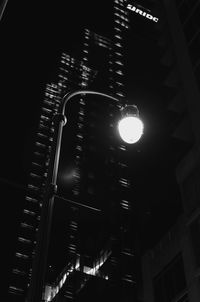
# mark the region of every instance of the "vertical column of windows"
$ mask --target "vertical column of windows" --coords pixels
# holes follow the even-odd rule
[[[67,229],[69,241],[67,249],[69,251],[67,251],[69,262],[71,262],[75,261],[77,254],[77,240],[78,222],[78,209],[75,207],[71,207],[70,212],[71,210],[71,215],[69,223],[67,227]]]
[[[125,74],[124,63],[124,40],[127,29],[128,31],[129,25],[128,13],[125,5],[126,1],[122,0],[114,0],[114,27],[113,50],[112,58],[113,66],[113,89],[115,93],[116,97],[117,97],[123,100],[125,96],[124,85],[125,80],[124,78]],[[121,193],[122,191],[121,195],[123,199],[129,189],[129,179],[122,174],[122,169],[120,169],[118,182]],[[123,158],[123,153],[126,149],[125,145],[121,145],[117,148],[119,148],[119,161],[122,162]],[[121,201],[119,206],[123,212],[125,206],[127,206],[127,210],[129,209],[128,204],[125,204]],[[119,105],[123,105],[123,101],[119,104]],[[125,166],[123,170],[128,170]]]
[[[88,160],[87,157],[89,151],[87,146],[91,146],[91,140],[89,139],[89,135],[91,123],[90,120],[91,112],[89,112],[88,108],[91,108],[90,104],[82,97],[79,104],[80,105],[79,110],[77,138],[77,143],[78,143],[77,147],[79,152],[77,162],[79,166],[81,171],[85,175],[82,177],[81,184],[79,181],[79,194],[81,194],[82,198],[88,200],[90,199],[90,193],[92,193],[91,186],[91,182],[88,177],[88,173],[87,169],[85,165],[85,161]],[[88,88],[95,76],[97,72],[88,66],[91,49],[94,46],[96,34],[86,28],[84,31],[84,35],[82,55],[81,76],[81,88]],[[85,136],[87,132],[87,137]]]
[[[135,239],[130,237],[131,227],[131,216],[132,208],[130,198],[130,179],[128,173],[128,169],[125,158],[126,158],[127,147],[123,144],[118,147],[118,154],[119,158],[118,165],[118,185],[117,185],[119,192],[118,207],[120,224],[119,231],[119,235],[120,247],[118,251],[118,260],[120,268],[120,278],[123,284],[129,284],[131,287],[136,281],[135,271],[132,265],[133,264],[134,254],[132,246],[132,241]],[[124,105],[125,91],[125,78],[124,53],[124,46],[126,33],[129,28],[129,23],[128,12],[126,8],[126,1],[122,0],[114,0],[114,27],[113,48],[113,52],[111,56],[111,80],[110,87],[114,93],[115,96],[122,100],[118,106]]]
[[[51,147],[52,135],[53,131],[51,121],[52,115],[56,110],[56,99],[58,103],[58,86],[53,84],[51,85],[47,85],[38,128],[36,135],[35,148],[31,165],[31,169],[29,175],[29,181],[27,187],[27,193],[25,199],[25,207],[23,211],[22,220],[20,227],[16,249],[14,266],[12,272],[11,284],[9,288],[9,292],[15,294],[25,294],[30,282],[32,261],[35,251],[36,239],[36,235],[40,218],[40,212],[43,195],[43,189],[45,185],[47,170],[47,164],[49,153]]]
[[[76,151],[75,155],[76,171],[76,178],[75,185],[73,189],[73,194],[78,197],[80,193],[80,174],[81,164],[83,159],[84,145],[84,134],[83,132],[85,120],[85,105],[86,107],[85,101],[83,97],[81,97],[79,101],[78,121],[77,125],[76,134],[76,148],[75,146]]]
[[[86,63],[87,65],[89,50],[89,31],[86,29],[85,28],[84,37],[83,48],[82,53],[82,57],[83,63],[81,64],[80,75],[81,81],[80,85],[82,89],[87,88],[89,83],[89,68],[87,68]]]
[[[89,47],[90,31],[86,29],[85,30],[84,36],[83,49],[83,55],[82,59],[85,64],[88,60],[89,48]]]
[[[61,65],[59,69],[59,84],[62,90],[69,90],[70,77],[69,72],[70,69],[73,68],[74,63],[72,59],[68,54],[64,53],[62,53],[61,58],[60,65]]]
[[[133,284],[136,282],[136,278],[134,269],[133,265],[134,261],[134,256],[133,244],[134,238],[132,238],[132,221],[133,217],[132,217],[134,209],[132,205],[132,201],[130,199],[130,181],[127,174],[127,168],[126,164],[120,164],[120,175],[123,175],[119,179],[119,185],[121,188],[120,212],[121,226],[121,246],[120,257],[122,265],[122,275],[121,277],[124,283]]]
[[[123,21],[123,12],[119,11],[123,9],[123,3],[120,1],[114,1],[114,33],[113,37],[112,48],[110,49],[108,67],[109,65],[109,86],[110,94],[118,98],[119,102],[117,106],[121,107],[124,95],[124,81],[123,76],[124,72],[123,51],[123,29],[127,27],[128,25],[124,19]],[[111,199],[113,200],[112,213],[111,212],[113,223],[113,228],[114,226],[112,237],[112,254],[109,261],[111,268],[110,276],[111,283],[116,286],[119,281],[120,267],[118,245],[119,238],[118,238],[115,227],[116,220],[118,216],[117,212],[119,207],[118,200],[115,200],[116,196],[116,189],[118,192],[118,180],[119,182],[118,171],[116,174],[116,166],[119,159],[118,156],[118,148],[114,142],[112,136],[109,141],[114,143],[109,145],[109,156],[108,161],[110,173],[110,178],[112,179],[110,187]],[[109,115],[112,121],[114,114],[114,109],[112,104],[109,105],[110,111]],[[112,122],[110,125],[111,129],[113,127]]]
[[[37,132],[36,134],[35,149],[32,162],[30,174],[30,180],[28,186],[28,195],[26,198],[30,205],[30,201],[34,202],[36,205],[36,199],[37,201],[39,209],[35,214],[32,210],[30,212],[30,206],[28,212],[25,209],[25,214],[29,213],[32,217],[32,222],[34,218],[38,221],[35,225],[35,231],[37,234],[38,223],[40,219],[40,209],[42,205],[45,184],[48,171],[48,166],[49,158],[53,136],[54,129],[52,122],[53,115],[57,112],[60,101],[60,89],[57,84],[47,84],[42,108],[41,109],[41,114]],[[34,258],[35,249],[34,248],[32,253]],[[31,277],[31,267],[29,274]],[[36,239],[36,233],[34,237]],[[32,225],[31,223],[28,225]]]
[[[121,279],[124,284],[128,284],[131,286],[136,283],[136,277],[135,273],[136,267],[134,267],[135,255],[133,247],[134,238],[132,238],[132,223],[134,207],[133,206],[133,202],[130,198],[130,179],[128,171],[128,167],[126,163],[126,157],[127,147],[124,145],[119,145],[119,155],[120,159],[119,166],[119,176],[118,183],[120,199],[119,212],[120,210],[120,240],[121,244],[120,249],[120,262],[122,267],[121,274]]]
[[[63,53],[61,57],[61,65],[60,69],[59,80],[60,86],[62,90],[62,95],[64,95],[67,91],[71,91],[86,88],[88,79],[88,71],[86,70],[84,62],[76,60],[68,54]],[[75,175],[74,173],[75,181],[72,190],[73,199],[77,200],[79,198],[80,190],[80,165],[82,153],[83,145],[82,147],[83,133],[84,117],[85,103],[83,98],[80,98],[78,108],[78,113],[76,127],[75,131],[76,135],[76,140],[74,148],[75,152],[74,154],[75,162]],[[71,213],[69,222],[67,226],[67,232],[66,237],[68,244],[67,243],[66,257],[67,255],[70,262],[76,261],[77,255],[77,242],[78,220],[78,210],[75,206],[70,208]],[[74,289],[71,283],[67,283],[65,286],[65,297],[69,299],[73,299],[73,293]]]
[[[114,27],[113,48],[113,52],[110,57],[110,68],[111,74],[110,81],[111,79],[110,86],[110,87],[114,94],[115,95],[121,99],[125,98],[124,81],[125,72],[124,69],[123,49],[124,37],[125,31],[129,29],[129,24],[128,13],[125,7],[125,1],[114,0]]]

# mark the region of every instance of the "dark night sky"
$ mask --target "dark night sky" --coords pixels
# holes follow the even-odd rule
[[[67,49],[69,41],[74,41],[73,36],[85,21],[92,30],[99,31],[103,24],[103,34],[109,33],[107,28],[106,17],[109,16],[109,11],[104,4],[110,1],[103,1],[99,2],[89,1],[79,3],[71,1],[39,1],[17,1],[9,2],[0,25],[1,49],[0,64],[1,86],[1,158],[1,188],[4,195],[2,201],[3,209],[6,214],[2,212],[4,229],[3,234],[5,245],[4,257],[7,259],[8,271],[11,266],[18,220],[20,219],[20,211],[23,206],[23,198],[24,192],[23,188],[26,183],[32,151],[32,147],[34,136],[34,131],[38,121],[45,85],[53,76],[59,55],[63,48]],[[146,132],[137,150],[137,164],[132,160],[131,164],[138,174],[137,185],[137,196],[141,213],[140,219],[148,225],[149,233],[156,233],[156,229],[164,230],[175,219],[180,208],[180,197],[175,181],[175,174],[174,167],[178,161],[184,144],[171,137],[173,123],[175,119],[173,114],[167,111],[167,104],[166,95],[174,92],[165,88],[162,83],[166,69],[155,60],[162,54],[160,50],[155,51],[155,42],[149,39],[148,54],[145,39],[141,39],[139,44],[132,49],[135,53],[135,58],[131,62],[130,68],[136,70],[133,77],[128,84],[130,97],[141,98],[140,105],[140,111],[146,123]],[[142,68],[139,61],[143,61]],[[88,3],[87,7],[84,3]]]

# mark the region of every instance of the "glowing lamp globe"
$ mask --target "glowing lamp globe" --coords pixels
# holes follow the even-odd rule
[[[121,110],[122,117],[118,124],[118,128],[120,136],[121,136],[122,140],[129,144],[131,144],[135,143],[140,140],[141,137],[143,133],[143,129],[144,127],[142,122],[140,118],[139,117],[139,113],[137,107],[134,105],[128,105],[122,109]]]

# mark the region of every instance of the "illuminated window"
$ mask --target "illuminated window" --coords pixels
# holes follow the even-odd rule
[[[125,94],[121,92],[117,92],[116,94],[121,97],[125,97]]]
[[[31,243],[31,240],[21,237],[18,237],[18,241],[29,244]]]
[[[118,43],[115,43],[115,46],[117,46],[121,48],[122,48],[122,44]]]
[[[126,146],[124,145],[120,145],[119,148],[120,150],[125,151],[126,151]]]
[[[61,63],[65,63],[63,64],[68,65],[70,64],[64,60],[61,60]]]
[[[116,64],[123,66],[123,63],[120,61],[115,61]]]
[[[130,185],[130,183],[128,179],[124,178],[120,178],[119,181],[120,184],[124,187],[129,187]]]
[[[121,57],[122,55],[123,57],[122,53],[118,52],[115,52],[116,55]]]
[[[36,141],[35,145],[42,148],[46,148],[46,145],[41,143],[37,141]]]
[[[87,83],[85,82],[81,82],[80,86],[83,87],[81,88],[87,87]]]
[[[16,255],[16,257],[24,259],[28,259],[29,258],[28,255],[17,252],[15,255]]]
[[[126,13],[123,9],[119,8],[116,6],[113,7],[118,11],[120,11],[123,15],[123,13],[126,14]]]
[[[64,76],[60,74],[59,77],[66,81],[68,81],[68,77]]]
[[[24,209],[24,211],[22,211],[26,214],[33,216],[37,215],[36,214],[35,212],[27,210],[28,209]]]
[[[76,221],[72,220],[70,223],[70,227],[74,229],[77,229],[78,227],[78,225]]]
[[[79,134],[76,135],[78,139],[82,140],[83,139],[83,135],[79,133]]]
[[[82,151],[82,146],[81,145],[77,145],[76,148],[76,150],[81,151]]]
[[[64,72],[64,73],[68,73],[69,71],[66,69],[61,67],[60,70]]]
[[[31,198],[33,197],[26,196],[26,198],[25,199],[30,202],[37,203],[38,203],[38,200],[35,198]]]
[[[118,70],[114,72],[119,75],[123,75],[123,72],[121,70]]]
[[[127,23],[123,22],[119,21],[121,20],[115,19],[115,23],[119,24],[123,27],[127,28],[128,30],[129,27]]]
[[[115,35],[116,38],[121,39],[122,39],[122,37],[118,35]]]
[[[34,173],[32,172],[31,171],[30,176],[37,179],[38,177],[39,179],[42,178],[42,176]]]
[[[119,86],[124,86],[124,84],[118,81],[115,83]]]
[[[123,1],[117,0],[113,1],[120,6],[124,7],[122,6],[124,6]]]
[[[79,103],[84,106],[85,104],[85,100],[84,99],[80,99]]]
[[[128,18],[123,15],[118,13],[114,13],[114,15],[118,17],[127,22],[129,21]]]
[[[127,164],[120,162],[118,164],[123,170],[123,168],[127,168],[129,166]]]
[[[130,202],[126,200],[122,200],[121,203],[122,208],[126,210],[130,209],[129,203]]]
[[[20,224],[20,226],[26,229],[28,229],[32,230],[33,228],[33,226],[24,222]]]
[[[79,115],[83,115],[82,116],[85,114],[85,110],[81,108],[79,111]]]
[[[70,250],[75,251],[76,249],[76,245],[71,243],[71,245],[70,243],[68,247],[69,249]]]
[[[78,123],[78,128],[81,129],[83,128],[83,124],[82,123]]]
[[[54,95],[47,92],[45,92],[45,96],[50,98],[54,98]]]
[[[117,27],[116,27],[114,27],[115,30],[119,32],[123,31],[119,28]]]

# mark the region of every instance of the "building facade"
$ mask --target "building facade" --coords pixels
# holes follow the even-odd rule
[[[9,291],[10,301],[25,301],[29,295],[29,290],[32,279],[32,265],[35,255],[42,208],[54,130],[53,117],[57,113],[63,96],[71,90],[90,89],[105,92],[120,99],[118,104],[109,103],[105,100],[99,100],[97,96],[91,98],[83,96],[70,104],[66,114],[69,126],[63,133],[63,141],[68,142],[62,145],[58,179],[58,193],[55,199],[55,206],[52,221],[51,237],[47,263],[46,283],[44,287],[43,297],[45,301],[59,301],[78,300],[81,294],[89,298],[87,289],[85,294],[83,290],[85,284],[94,292],[94,288],[98,289],[100,296],[109,299],[112,294],[119,300],[126,294],[128,299],[136,294],[136,248],[134,244],[134,240],[130,240],[130,230],[133,224],[130,219],[132,209],[129,192],[130,188],[125,152],[127,147],[122,144],[114,131],[118,110],[124,103],[125,96],[124,41],[129,25],[127,6],[125,0],[114,0],[113,36],[109,38],[85,29],[82,35],[82,43],[75,59],[71,54],[63,52],[61,56],[58,76],[53,83],[47,84],[36,137],[33,157],[24,210],[18,238],[14,267],[12,273]],[[104,295],[102,289],[106,289]]]
[[[161,38],[160,43],[165,49],[163,58],[163,62],[169,66],[170,72],[166,82],[174,87],[174,97],[169,109],[177,113],[178,117],[174,135],[178,139],[184,141],[187,147],[182,149],[180,160],[176,170],[176,174],[181,194],[183,207],[183,214],[171,230],[161,239],[159,243],[146,254],[143,259],[144,293],[144,301],[197,301],[200,299],[199,282],[199,182],[200,178],[199,167],[199,129],[200,131],[199,118],[200,109],[199,100],[199,67],[200,57],[198,52],[200,37],[199,31],[200,27],[200,23],[198,18],[200,6],[198,1],[163,1],[164,13],[162,31],[166,33]]]

